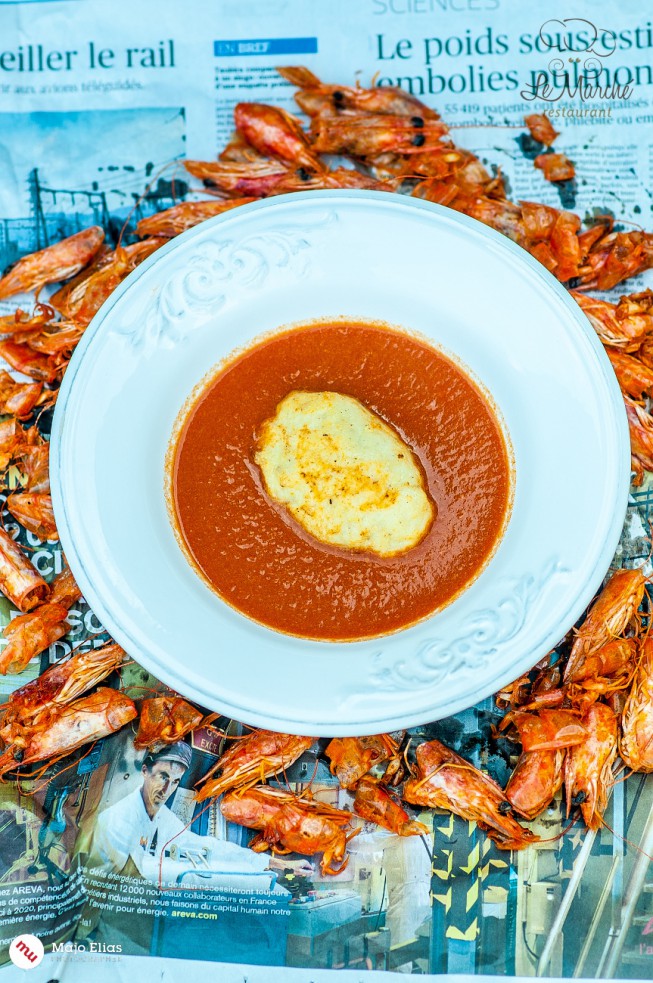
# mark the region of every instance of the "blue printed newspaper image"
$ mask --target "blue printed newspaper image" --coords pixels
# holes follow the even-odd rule
[[[144,216],[163,209],[184,197],[187,187],[183,174],[178,174],[176,162],[185,156],[186,125],[184,108],[147,108],[143,109],[64,113],[0,114],[0,132],[12,134],[11,157],[0,148],[0,266],[5,269],[22,255],[39,249],[92,225],[100,225],[115,243],[122,227],[128,217],[135,223]]]

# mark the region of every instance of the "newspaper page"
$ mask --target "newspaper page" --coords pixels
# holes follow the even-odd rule
[[[635,774],[613,783],[603,828],[590,832],[568,819],[561,793],[530,827],[541,839],[523,852],[501,851],[477,826],[440,809],[415,815],[428,832],[402,837],[365,822],[348,845],[349,863],[337,876],[323,871],[320,854],[275,856],[251,848],[252,830],[224,818],[218,801],[196,802],[194,787],[244,729],[239,722],[219,719],[158,756],[135,748],[132,727],[0,787],[0,957],[7,980],[30,968],[38,981],[141,977],[167,980],[220,963],[220,980],[322,980],[341,970],[343,980],[392,979],[392,974],[637,979],[653,979],[653,790],[647,775]],[[297,113],[293,88],[275,71],[278,65],[305,65],[327,83],[400,86],[440,112],[458,144],[476,153],[490,171],[502,172],[512,200],[532,200],[573,211],[586,220],[609,214],[621,229],[649,227],[652,208],[653,26],[643,4],[552,0],[545,11],[510,0],[221,0],[139,0],[126,15],[96,0],[1,0],[0,5],[0,268],[92,224],[102,225],[112,246],[142,217],[204,193],[183,168],[183,159],[213,160],[232,134],[234,106],[241,101],[267,102]],[[496,735],[502,714],[491,697],[461,714],[412,730],[411,743],[437,738],[505,786],[516,760],[515,746]],[[88,606],[80,600],[69,611],[70,631],[17,675],[0,677],[2,699],[71,651],[103,646],[108,637]],[[330,772],[323,739],[302,754],[276,785],[340,809],[351,808],[352,799]],[[576,164],[576,179],[552,185],[532,163],[542,148],[528,136],[522,120],[528,113],[546,113],[560,134],[554,148]],[[613,565],[644,563],[650,555],[651,494],[646,482],[632,493],[624,536]],[[5,511],[4,528],[18,538],[48,581],[63,569],[60,547],[22,530]],[[139,700],[166,688],[133,663],[107,680]],[[13,959],[9,949],[24,934],[37,938],[47,954],[24,949]],[[31,306],[33,297],[0,300],[0,316]],[[651,273],[630,279],[623,293],[653,287]],[[3,597],[0,616],[5,625],[19,613]]]

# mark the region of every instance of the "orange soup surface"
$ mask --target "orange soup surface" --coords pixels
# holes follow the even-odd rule
[[[481,572],[499,542],[508,517],[511,498],[511,464],[503,433],[489,400],[458,365],[420,339],[376,323],[320,322],[272,335],[223,364],[186,413],[173,453],[172,490],[175,524],[189,558],[220,597],[243,614],[277,631],[318,640],[354,640],[388,634],[417,622],[449,603]],[[268,496],[255,457],[260,428],[288,394],[295,391],[334,392],[353,397],[387,423],[414,453],[436,516],[422,540],[399,556],[382,556],[326,544],[307,533],[283,506]]]

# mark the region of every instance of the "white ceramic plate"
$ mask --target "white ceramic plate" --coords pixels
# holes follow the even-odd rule
[[[173,240],[136,270],[102,308],[78,345],[60,391],[52,437],[52,488],[57,524],[72,571],[96,614],[132,657],[187,698],[246,722],[283,731],[319,735],[375,733],[434,720],[468,707],[528,669],[558,642],[590,602],[616,548],[626,506],[629,475],[629,441],[623,405],[611,367],[591,327],[573,300],[535,260],[503,236],[453,211],[400,195],[330,190],[274,198],[226,213]],[[175,419],[189,393],[215,363],[259,334],[293,322],[338,315],[381,320],[420,332],[459,358],[493,395],[509,431],[517,466],[513,515],[499,548],[478,579],[446,609],[418,625],[382,639],[350,643],[311,642],[284,636],[250,621],[221,602],[187,563],[173,535],[164,500],[164,457]]]

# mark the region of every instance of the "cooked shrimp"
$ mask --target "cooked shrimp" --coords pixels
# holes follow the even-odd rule
[[[616,638],[593,650],[582,649],[574,660],[570,658],[565,668],[564,679],[565,683],[577,683],[581,682],[589,686],[598,679],[607,679],[630,674],[630,670],[634,660],[637,643],[634,638]]]
[[[332,774],[336,774],[340,785],[344,788],[353,788],[362,776],[368,773],[374,764],[383,762],[397,753],[397,744],[388,734],[370,737],[352,738],[334,738],[326,747],[325,752],[331,762],[330,769]]]
[[[238,103],[234,110],[234,119],[237,130],[252,147],[263,155],[278,158],[297,167],[303,167],[309,170],[320,170],[323,166],[310,148],[308,138],[297,118],[279,108],[257,103]]]
[[[54,382],[62,373],[64,366],[62,359],[58,356],[47,356],[36,352],[25,343],[19,344],[12,341],[0,341],[0,355],[14,369],[36,380],[46,382]]]
[[[506,798],[517,812],[527,820],[534,820],[548,807],[563,783],[563,766],[566,749],[548,749],[522,753],[508,782],[505,792]]]
[[[45,600],[49,592],[47,583],[25,556],[18,545],[9,536],[4,530],[0,529],[0,590],[20,611],[27,612]]]
[[[68,610],[63,604],[47,603],[37,607],[33,611],[15,618],[4,628],[3,633],[8,642],[0,655],[0,674],[12,674],[21,672],[34,657],[66,634],[69,628],[66,619]]]
[[[374,822],[378,825],[400,836],[425,835],[431,831],[422,823],[412,819],[393,796],[389,792],[385,786],[369,776],[365,776],[359,781],[354,802],[354,812],[363,819]]]
[[[599,594],[576,635],[565,674],[566,681],[575,678],[579,668],[591,654],[595,652],[609,641],[621,635],[630,623],[639,624],[639,617],[637,612],[643,598],[646,582],[646,578],[640,569],[620,569],[614,572]]]
[[[158,236],[173,237],[199,224],[207,219],[244,204],[257,200],[254,196],[222,201],[211,200],[207,201],[190,201],[182,202],[170,208],[142,219],[137,224],[136,231],[139,236]]]
[[[218,769],[220,773],[219,778],[210,778],[211,772],[207,773],[206,780],[197,795],[198,801],[217,796],[230,789],[238,789],[281,773],[299,758],[316,740],[312,737],[304,737],[261,730],[256,731],[237,741],[219,760],[213,770]]]
[[[3,633],[8,643],[0,655],[0,673],[17,673],[23,670],[32,659],[54,642],[65,635],[69,628],[66,619],[69,607],[81,596],[80,589],[75,582],[67,566],[55,579],[50,586],[50,594],[47,602],[35,608],[30,612],[15,618],[4,628]]]
[[[141,706],[138,731],[134,740],[135,749],[145,748],[156,751],[164,745],[178,741],[191,731],[199,727],[203,719],[203,713],[191,704],[177,696],[164,696],[144,700]]]
[[[47,718],[53,710],[71,702],[102,680],[121,665],[125,657],[125,651],[115,643],[85,652],[77,652],[55,663],[42,674],[11,693],[7,701],[0,709],[0,738],[8,745],[20,739],[20,735],[38,719]]]
[[[607,804],[608,790],[612,781],[612,768],[617,752],[617,720],[611,708],[601,702],[592,706],[581,720],[588,733],[586,740],[568,750],[564,768],[564,775],[568,815],[573,805],[579,804],[586,826],[590,829],[598,829],[602,824],[602,817]]]
[[[41,382],[27,383],[17,383],[6,371],[0,370],[0,414],[8,414],[20,420],[28,418],[39,402],[44,387]]]
[[[323,875],[342,873],[347,865],[346,845],[360,830],[348,831],[353,816],[349,813],[319,802],[300,799],[293,794],[265,786],[261,786],[241,791],[229,792],[220,802],[220,810],[227,820],[261,831],[249,844],[250,848],[258,852],[271,849],[273,853],[283,854],[293,852],[309,856],[322,853],[321,870]]]
[[[653,638],[649,636],[642,643],[640,657],[621,718],[621,737],[619,745],[619,753],[627,766],[637,772],[653,772]]]
[[[426,120],[420,117],[372,115],[357,117],[318,117],[313,119],[311,131],[313,149],[319,154],[346,154],[361,158],[373,158],[388,152],[403,154],[423,152],[433,147],[441,147],[441,138],[449,131],[443,122],[432,120]]]
[[[54,757],[59,758],[86,744],[106,736],[118,730],[138,715],[133,701],[119,691],[101,686],[97,691],[59,708],[45,719],[36,721],[30,726],[25,727],[23,732],[0,756],[0,776],[25,765]]]
[[[406,783],[403,797],[407,802],[432,808],[444,808],[467,820],[475,821],[501,849],[517,849],[526,847],[538,838],[519,825],[506,811],[507,800],[501,788],[488,776],[480,772],[464,759],[437,740],[421,744],[417,749],[417,760],[418,774]]]
[[[279,183],[293,173],[284,163],[262,159],[253,162],[207,161],[185,160],[184,165],[190,174],[218,188],[222,193],[259,198],[267,196]]]
[[[98,226],[93,226],[44,249],[26,256],[19,260],[5,276],[0,279],[0,300],[17,293],[39,291],[45,284],[65,280],[75,275],[91,261],[102,245],[104,238],[104,231]]]
[[[629,352],[637,351],[647,338],[653,336],[653,292],[649,291],[622,297],[617,305],[587,295],[579,291],[571,290],[570,294],[580,306],[604,344]]]
[[[514,711],[505,716],[499,729],[504,729],[511,724],[516,727],[524,752],[530,752],[566,748],[582,742],[587,736],[587,731],[580,721],[578,713],[569,710],[546,708],[536,712]]]
[[[653,368],[649,368],[638,358],[615,349],[605,348],[622,391],[637,400],[646,396],[653,397]]]
[[[88,277],[81,281],[61,299],[60,308],[67,317],[72,319],[79,325],[86,326],[107,298],[134,269],[157,249],[161,247],[167,240],[160,237],[152,237],[124,247],[120,246],[111,254],[103,260],[102,264]]]
[[[17,521],[41,540],[55,540],[59,538],[54,516],[51,495],[42,493],[23,492],[9,495],[7,499],[7,508]]]
[[[308,68],[297,66],[276,68],[278,72],[287,80],[300,89],[295,95],[295,100],[303,111],[310,116],[325,114],[354,113],[387,114],[439,119],[439,115],[415,97],[397,87],[380,86],[371,88],[324,85]]]

